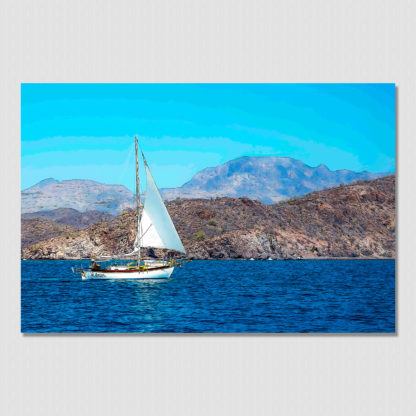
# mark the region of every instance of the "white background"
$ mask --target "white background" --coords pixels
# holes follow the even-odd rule
[[[416,415],[415,353],[415,232],[414,212],[415,110],[415,3],[411,1],[152,1],[49,1],[3,1],[0,10],[1,74],[0,80],[1,264],[0,308],[1,410],[3,415],[276,415]],[[20,82],[211,82],[396,82],[398,86],[398,162],[400,182],[398,289],[398,334],[387,336],[188,335],[22,336],[20,330]]]

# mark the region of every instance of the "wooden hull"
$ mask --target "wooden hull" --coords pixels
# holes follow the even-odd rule
[[[104,271],[98,270],[95,271],[91,270],[86,270],[82,272],[82,280],[91,279],[166,279],[170,277],[175,267],[161,267],[159,268],[143,270],[124,270],[118,271],[114,270],[108,271],[102,270]]]

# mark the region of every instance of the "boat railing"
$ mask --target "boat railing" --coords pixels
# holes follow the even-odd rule
[[[78,273],[82,274],[84,271],[85,270],[81,267],[74,266],[76,267],[71,267],[71,269],[74,274],[78,274]]]

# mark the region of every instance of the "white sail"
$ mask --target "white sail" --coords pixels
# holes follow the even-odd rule
[[[146,247],[172,249],[184,253],[186,252],[167,210],[145,159],[143,154],[143,159],[145,164],[146,176],[146,193],[143,211],[142,210],[141,221],[139,229],[140,239],[140,247]]]

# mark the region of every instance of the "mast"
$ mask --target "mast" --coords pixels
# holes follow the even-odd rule
[[[140,185],[139,172],[138,151],[138,140],[136,135],[135,140],[135,147],[136,169],[136,195],[137,223],[138,243],[139,241],[138,248],[138,262],[140,266],[141,248],[141,238],[140,227],[141,219],[140,198]]]
[[[143,152],[141,152],[146,176],[146,198],[142,207],[140,220],[141,232],[140,242],[142,247],[146,247],[172,249],[186,254],[186,252],[171,218],[158,188],[155,182]]]

